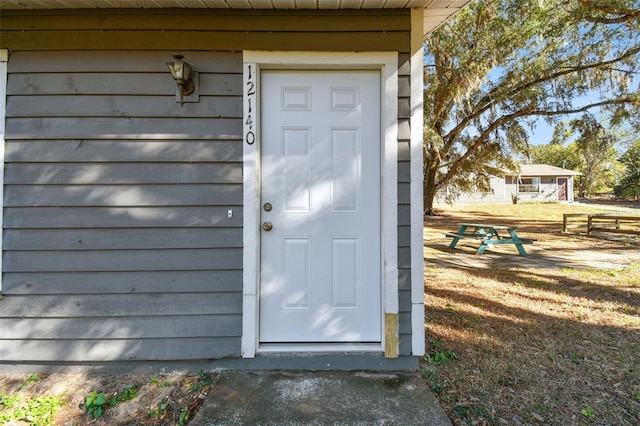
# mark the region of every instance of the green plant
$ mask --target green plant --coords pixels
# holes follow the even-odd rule
[[[22,390],[26,385],[32,382],[36,382],[40,380],[40,378],[39,376],[35,374],[32,374],[18,387],[18,391]]]
[[[425,355],[423,359],[430,364],[439,365],[445,364],[447,362],[452,359],[458,359],[457,355],[452,351],[444,348],[444,344],[438,340],[432,341],[433,350],[429,354]]]
[[[439,382],[438,377],[438,371],[424,368],[420,370],[420,372],[422,377],[431,384],[431,389],[433,393],[440,394],[443,392],[445,387]]]
[[[184,407],[180,413],[178,417],[178,421],[175,426],[184,426],[189,419],[189,409],[188,407]]]
[[[197,380],[189,385],[189,390],[194,393],[198,392],[207,387],[211,386],[213,383],[213,376],[209,373],[205,373],[202,369],[195,374]]]
[[[122,402],[133,399],[134,398],[138,396],[138,390],[140,386],[141,385],[137,384],[129,387],[125,387],[122,394],[118,396],[117,395],[116,401],[118,402]]]
[[[434,370],[424,368],[420,370],[420,372],[422,377],[427,380],[433,381],[437,380],[438,376],[438,372]]]
[[[443,350],[441,351],[434,351],[429,354],[425,355],[424,360],[431,364],[440,365],[444,364],[453,359],[458,359],[457,355],[453,351],[449,350]]]
[[[19,404],[21,397],[17,395],[11,396],[6,394],[0,393],[0,423],[3,424],[11,422],[25,421],[37,426],[47,426],[53,424],[53,420],[60,406],[64,405],[64,395],[54,396],[45,396],[27,399],[24,404]]]
[[[443,390],[444,392],[445,387],[439,384],[437,384],[431,387],[431,391],[436,394],[442,394]]]
[[[477,404],[470,404],[468,405],[458,404],[453,407],[454,413],[461,417],[466,418],[469,424],[478,424],[472,420],[472,417],[476,417],[483,418],[489,421],[488,424],[494,424],[495,420],[489,413],[487,409],[483,405]]]
[[[11,408],[17,404],[17,403],[21,398],[21,397],[17,395],[11,396],[7,394],[3,393],[0,393],[0,407],[4,407],[1,409],[7,408]]]
[[[581,410],[582,415],[583,415],[588,418],[593,420],[596,417],[593,408],[589,407],[586,408]]]
[[[102,416],[106,408],[114,406],[120,402],[130,400],[138,396],[138,390],[141,385],[137,384],[136,385],[124,388],[123,393],[119,395],[115,394],[109,398],[103,393],[99,393],[95,391],[91,392],[86,398],[84,403],[79,407],[86,409],[88,414],[92,415],[96,419]]]
[[[461,417],[465,417],[469,415],[469,411],[470,411],[468,407],[463,405],[457,405],[453,407],[453,411],[459,416]]]
[[[575,364],[581,364],[583,360],[583,357],[575,353],[571,353],[570,356],[571,362],[573,362]]]
[[[156,408],[151,409],[147,414],[148,418],[154,417],[159,419],[163,417],[166,411],[169,407],[169,403],[158,403]]]
[[[542,402],[536,402],[533,407],[534,410],[538,412],[545,413],[549,412],[549,406],[546,404]]]
[[[150,385],[154,386],[165,387],[169,386],[170,384],[171,383],[167,380],[163,380],[161,381],[159,377],[156,375],[154,375],[150,381]]]
[[[86,397],[85,401],[80,407],[86,409],[87,413],[91,415],[96,419],[102,416],[105,408],[109,406],[113,406],[117,404],[116,398],[107,398],[104,393],[97,393],[95,390]]]
[[[12,396],[4,393],[0,393],[0,424],[4,424],[9,422],[10,420],[14,419],[14,414],[11,410],[15,408],[19,401],[20,401],[21,397],[17,395]]]

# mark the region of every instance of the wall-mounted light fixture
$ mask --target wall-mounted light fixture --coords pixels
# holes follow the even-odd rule
[[[194,89],[194,84],[191,78],[192,67],[187,62],[183,61],[183,55],[177,53],[173,55],[174,61],[166,63],[178,87],[179,94],[180,98],[179,102],[182,107],[184,103],[184,96],[187,96],[193,93]]]

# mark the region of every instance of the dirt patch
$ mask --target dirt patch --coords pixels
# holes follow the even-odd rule
[[[5,415],[7,425],[29,425],[38,424],[38,419],[29,419],[24,408],[29,401],[48,396],[58,396],[64,403],[57,408],[55,416],[50,423],[40,422],[39,424],[66,425],[93,425],[97,426],[118,425],[174,425],[187,424],[203,402],[204,398],[217,376],[201,372],[194,374],[177,373],[160,375],[152,374],[78,374],[56,373],[47,375],[43,374],[0,374],[0,393],[19,398],[18,404],[23,408],[24,418],[20,418],[19,406],[11,409],[0,402],[0,425]],[[88,396],[93,393],[104,394],[106,399],[111,401],[126,393],[125,389],[136,394],[130,399],[116,402],[113,406],[105,404],[102,414],[97,418],[87,413],[87,408],[83,406]],[[11,413],[19,413],[13,417]]]

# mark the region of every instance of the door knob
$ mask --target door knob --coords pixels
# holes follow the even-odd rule
[[[262,226],[263,230],[267,231],[271,231],[273,227],[272,223],[268,221],[267,221],[262,224]]]

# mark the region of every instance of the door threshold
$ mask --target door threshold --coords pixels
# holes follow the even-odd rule
[[[258,353],[275,353],[316,352],[320,353],[335,352],[385,352],[381,343],[260,343],[257,350]]]

